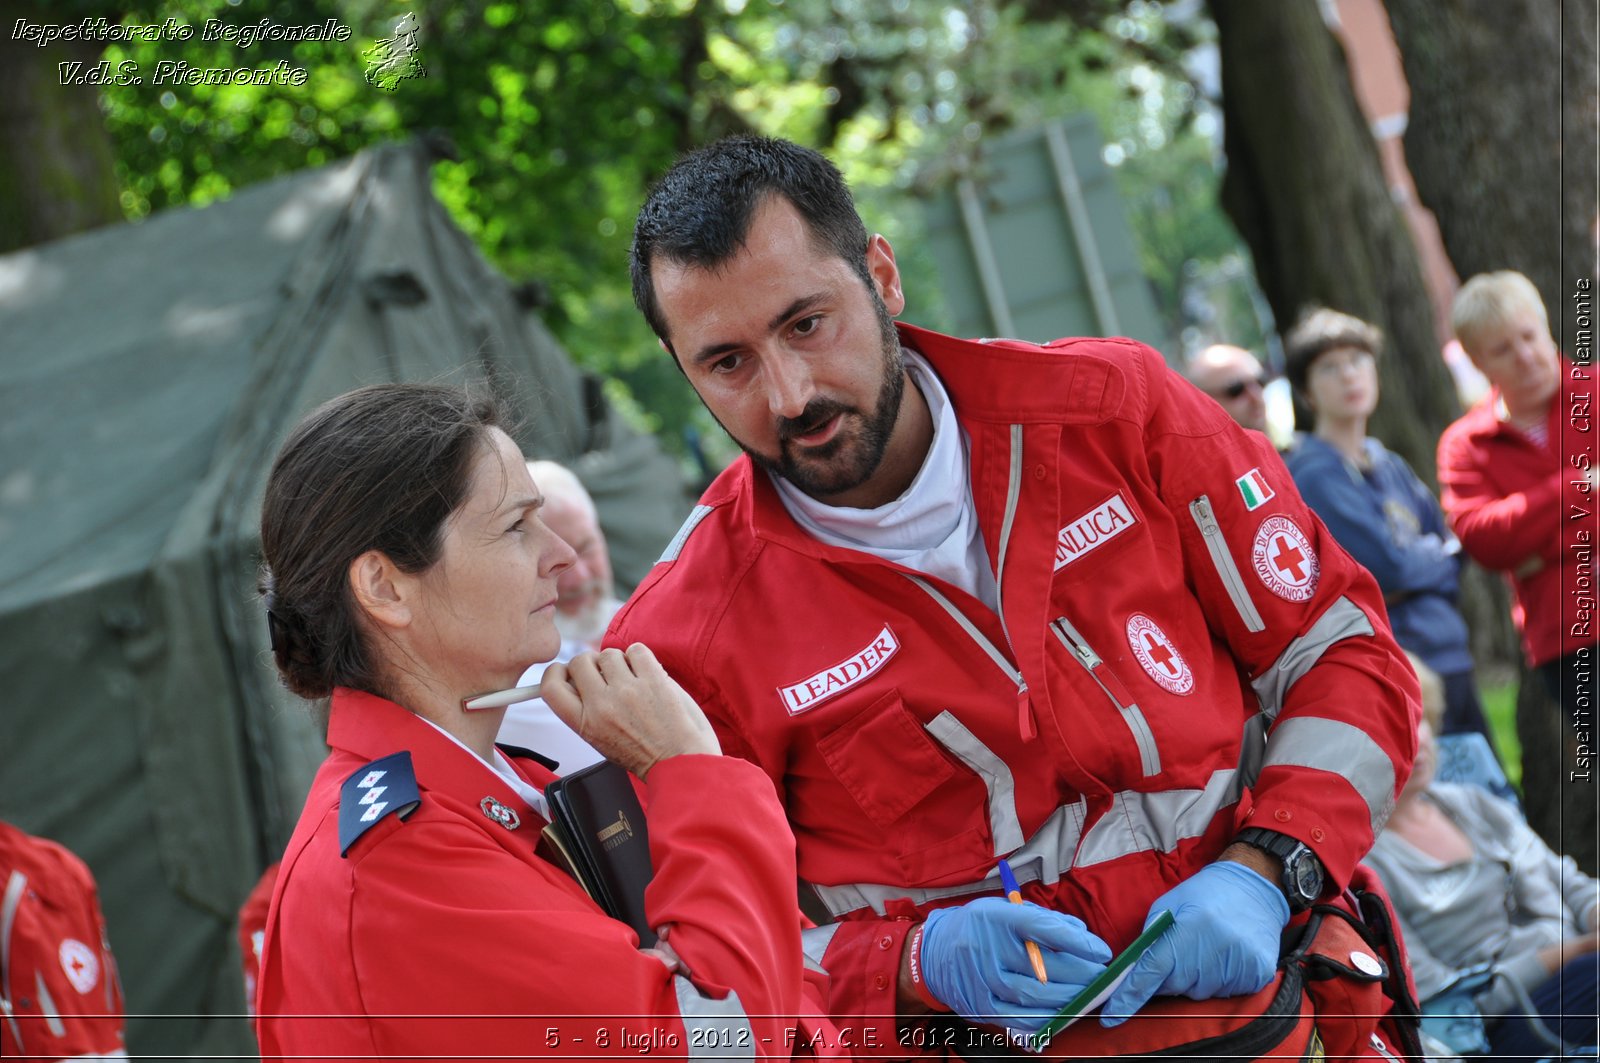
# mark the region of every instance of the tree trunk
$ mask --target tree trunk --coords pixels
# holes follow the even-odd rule
[[[1539,289],[1550,312],[1553,333],[1566,351],[1573,351],[1573,299],[1579,277],[1595,277],[1597,62],[1595,14],[1591,3],[1572,0],[1387,0],[1387,7],[1412,95],[1404,147],[1421,201],[1435,213],[1446,249],[1462,279],[1490,270],[1515,269],[1527,275]]]
[[[1592,778],[1571,778],[1571,768],[1578,763],[1578,733],[1562,713],[1559,705],[1549,698],[1540,675],[1524,666],[1521,671],[1516,711],[1517,736],[1522,746],[1522,779],[1524,811],[1529,824],[1555,852],[1571,856],[1586,873],[1596,876],[1597,872],[1597,816],[1595,782]]]
[[[1323,21],[1316,0],[1208,0],[1219,34],[1227,164],[1221,200],[1253,253],[1258,281],[1283,332],[1308,304],[1326,305],[1379,325],[1388,336],[1387,355],[1378,363],[1383,397],[1369,429],[1432,484],[1438,435],[1460,410],[1434,336],[1429,299],[1410,232],[1386,185],[1376,145],[1355,99],[1342,49]]]
[[[41,6],[0,1],[0,254],[122,219],[112,146],[98,104],[98,90],[92,85],[62,84],[61,63],[82,62],[85,73],[99,60],[102,46],[94,43],[55,41],[44,47],[11,36],[19,18],[35,23],[58,23],[69,17]]]
[[[1420,199],[1436,215],[1447,251],[1462,279],[1491,270],[1516,269],[1532,279],[1545,301],[1557,341],[1570,355],[1577,345],[1578,279],[1595,277],[1597,56],[1593,5],[1564,0],[1387,0],[1386,4],[1412,94],[1404,146]],[[1561,766],[1574,763],[1573,732],[1557,705],[1547,699],[1538,676],[1524,669],[1517,711],[1527,818],[1553,849],[1568,852],[1593,874],[1596,863],[1596,814],[1594,782],[1570,780]],[[1592,319],[1584,322],[1592,345]]]

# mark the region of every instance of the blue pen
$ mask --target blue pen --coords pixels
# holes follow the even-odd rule
[[[1014,873],[1007,860],[1001,859],[998,864],[998,869],[1006,896],[1014,904],[1024,904]],[[1025,945],[1037,979],[1043,984],[1048,980],[1041,952],[1036,942],[1027,939]]]

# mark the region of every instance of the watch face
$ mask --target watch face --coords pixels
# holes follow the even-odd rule
[[[1303,850],[1293,858],[1288,877],[1296,893],[1308,904],[1316,900],[1322,892],[1323,876],[1314,856],[1307,851]]]

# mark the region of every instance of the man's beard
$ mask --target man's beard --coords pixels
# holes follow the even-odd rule
[[[779,418],[776,425],[780,451],[776,458],[761,454],[735,439],[757,465],[785,479],[810,497],[822,499],[853,489],[866,482],[880,466],[900,410],[904,391],[905,371],[899,338],[887,308],[876,291],[868,286],[879,325],[883,371],[878,398],[870,416],[862,415],[862,411],[832,399],[818,398],[811,401],[797,418]],[[841,423],[832,439],[820,446],[807,448],[804,458],[797,457],[790,441],[819,427],[836,415],[859,417],[859,430],[852,435],[847,424]]]
[[[559,635],[565,641],[596,645],[604,634],[615,612],[614,603],[607,592],[602,592],[576,613],[563,613],[558,606],[554,617],[555,625]]]

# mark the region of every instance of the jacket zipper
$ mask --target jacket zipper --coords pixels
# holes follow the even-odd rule
[[[1203,537],[1208,553],[1229,597],[1249,632],[1259,632],[1265,629],[1264,621],[1251,599],[1216,519],[1208,495],[1201,495],[1189,504],[1190,512]]]
[[[1022,459],[1022,424],[1012,424],[1010,428],[1010,454],[1007,496],[1000,541],[997,552],[996,591],[996,607],[1011,662],[1018,659],[1010,636],[1003,606],[1003,576],[1008,547],[1020,494]],[[1018,731],[1023,739],[1030,741],[1037,737],[1037,726],[1026,681],[1020,671],[1016,669]]]
[[[1116,707],[1132,735],[1140,754],[1142,773],[1147,777],[1158,774],[1161,770],[1158,748],[1142,711],[1115,674],[1064,615],[1051,623],[1051,629],[1073,657],[1079,662]]]
[[[925,580],[908,572],[901,572],[904,576],[919,587],[937,602],[963,630],[1011,680],[1017,686],[1019,701],[1027,697],[1027,685],[1021,673],[999,649],[994,646],[959,608]]]
[[[26,877],[20,870],[13,870],[8,878],[6,888],[0,906],[0,1013],[11,1030],[12,1036],[20,1051],[24,1050],[21,1035],[7,994],[11,976],[10,965],[11,942],[15,919],[27,881]]]

